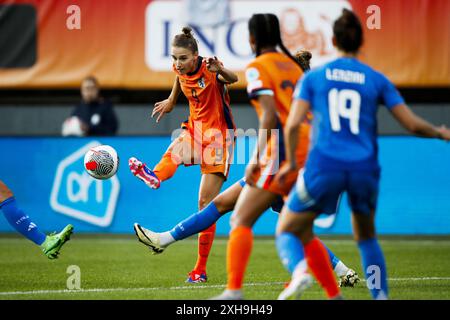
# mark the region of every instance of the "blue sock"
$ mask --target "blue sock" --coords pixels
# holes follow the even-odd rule
[[[293,273],[298,263],[304,259],[304,252],[302,243],[300,239],[292,233],[288,232],[284,232],[276,237],[276,245],[279,257],[281,261],[284,266],[289,272],[291,274]]]
[[[383,253],[380,247],[376,238],[369,239],[358,242],[358,245],[362,259],[363,268],[366,274],[367,285],[374,299],[381,298],[387,298],[388,294],[387,275],[386,267],[384,258]],[[380,292],[383,295],[379,296]]]
[[[24,213],[17,205],[15,198],[11,197],[0,203],[0,208],[3,212],[9,224],[13,227],[20,233],[27,238],[35,243],[35,244],[40,245],[45,241],[46,236],[44,233],[40,232],[36,224],[30,220],[29,216]]]
[[[340,261],[340,259],[334,255],[334,253],[321,241],[323,246],[325,247],[328,253],[331,264],[332,264],[332,268],[334,269],[339,261]]]
[[[216,206],[213,201],[202,210],[190,216],[178,224],[171,230],[169,231],[173,238],[178,241],[186,238],[190,236],[198,233],[206,229],[216,222],[222,215],[218,210]]]

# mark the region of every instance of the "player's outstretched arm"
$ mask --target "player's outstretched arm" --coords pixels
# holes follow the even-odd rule
[[[159,102],[155,103],[151,116],[153,119],[154,115],[159,114],[156,120],[157,124],[161,118],[167,113],[170,113],[173,109],[179,96],[181,92],[181,87],[180,85],[178,76],[176,76],[172,89],[171,93],[169,96],[169,98]]]
[[[450,130],[445,126],[437,127],[423,119],[414,113],[406,104],[400,104],[394,107],[393,107],[391,112],[398,122],[407,130],[413,134],[424,137],[432,138],[436,138],[448,141],[450,140]]]
[[[238,81],[238,77],[235,73],[228,69],[224,67],[223,63],[215,56],[206,58],[205,57],[207,69],[211,72],[214,72],[219,74],[219,80],[226,83],[230,84],[234,83]]]

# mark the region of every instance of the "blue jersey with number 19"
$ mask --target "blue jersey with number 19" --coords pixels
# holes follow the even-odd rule
[[[324,169],[375,169],[379,168],[377,156],[377,107],[381,101],[390,111],[394,106],[404,103],[402,98],[394,86],[385,76],[354,58],[344,57],[333,61],[307,73],[299,82],[294,95],[294,99],[301,99],[309,102],[313,115],[313,123],[308,163],[314,163],[315,168]]]

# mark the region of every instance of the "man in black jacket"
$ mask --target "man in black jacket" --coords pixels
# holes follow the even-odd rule
[[[99,85],[97,80],[94,76],[89,76],[82,81],[81,88],[82,101],[75,108],[71,115],[71,119],[76,116],[80,122],[81,131],[83,136],[102,136],[115,135],[118,129],[118,121],[111,102],[103,98],[99,94]]]

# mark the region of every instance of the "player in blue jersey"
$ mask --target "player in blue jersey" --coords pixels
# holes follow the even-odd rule
[[[32,221],[28,215],[19,207],[12,192],[5,183],[0,180],[0,208],[9,224],[25,237],[33,242],[40,247],[44,254],[50,259],[56,259],[62,246],[69,240],[73,230],[73,226],[69,224],[58,234],[46,235],[40,231],[36,223]]]
[[[383,103],[401,125],[415,135],[446,140],[450,140],[450,131],[444,126],[436,127],[417,116],[405,105],[404,101],[392,83],[383,75],[357,60],[356,56],[363,41],[363,31],[359,20],[353,12],[344,9],[342,14],[333,24],[333,43],[341,56],[335,60],[309,72],[299,81],[295,93],[285,132],[285,143],[289,166],[281,169],[279,179],[283,182],[283,177],[293,170],[297,170],[294,153],[297,147],[297,134],[300,125],[308,111],[313,111],[312,130],[309,155],[304,169],[299,172],[298,179],[289,196],[287,203],[280,216],[277,228],[277,240],[288,235],[291,241],[284,241],[284,246],[277,246],[280,254],[285,259],[296,259],[302,241],[306,259],[298,263],[300,269],[308,266],[318,281],[324,288],[329,299],[340,298],[340,292],[333,274],[326,250],[313,233],[313,221],[321,213],[334,213],[341,193],[347,192],[352,214],[354,237],[358,245],[369,290],[374,299],[387,299],[388,291],[386,267],[382,250],[377,241],[374,220],[378,191],[380,171],[378,160],[377,133],[377,120],[376,115],[379,100]],[[290,286],[284,290],[280,296],[287,298],[298,295],[306,288],[309,281],[306,273],[297,272],[293,277]]]

